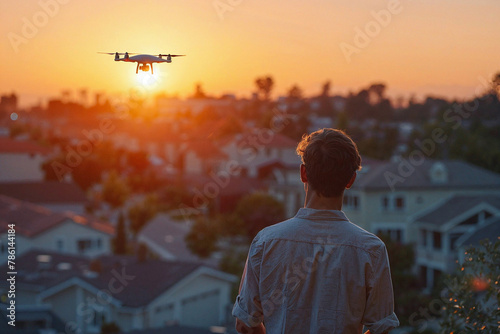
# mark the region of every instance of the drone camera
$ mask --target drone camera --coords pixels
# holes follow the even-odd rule
[[[139,68],[139,69],[145,72],[148,72],[150,68],[151,67],[147,64],[143,65]]]

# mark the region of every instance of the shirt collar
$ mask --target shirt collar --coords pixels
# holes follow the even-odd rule
[[[308,208],[300,208],[295,217],[305,219],[316,221],[323,221],[327,220],[336,221],[348,221],[348,219],[343,211],[337,210],[320,210]]]

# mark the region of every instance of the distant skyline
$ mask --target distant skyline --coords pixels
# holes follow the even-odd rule
[[[145,81],[152,80],[152,85],[145,84],[145,91],[155,94],[161,91],[185,97],[193,92],[196,83],[201,83],[207,93],[217,95],[233,93],[240,97],[249,96],[255,89],[255,77],[271,75],[275,82],[273,97],[284,95],[292,85],[298,84],[306,95],[318,94],[324,81],[331,80],[333,94],[343,94],[361,89],[373,82],[385,82],[390,96],[435,96],[464,99],[475,95],[500,67],[498,35],[500,31],[500,2],[495,0],[454,0],[390,1],[374,0],[352,1],[324,0],[299,1],[229,0],[187,0],[183,1],[137,0],[82,1],[60,0],[28,0],[21,2],[4,1],[0,3],[1,20],[0,31],[1,94],[19,93],[22,106],[35,102],[41,97],[60,96],[64,88],[76,92],[85,87],[90,93],[104,91],[112,94],[123,93],[142,87]],[[114,63],[112,56],[98,55],[99,51],[106,52],[174,53],[187,55],[168,64],[155,65],[155,78],[135,73],[135,64]]]

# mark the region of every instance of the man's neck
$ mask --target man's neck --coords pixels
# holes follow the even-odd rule
[[[305,208],[320,210],[341,210],[343,202],[343,196],[337,197],[324,197],[320,196],[314,191],[306,191]]]

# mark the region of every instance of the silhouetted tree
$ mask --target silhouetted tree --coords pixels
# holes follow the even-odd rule
[[[106,323],[106,322],[101,326],[101,330],[100,334],[117,334],[121,333],[121,328],[114,322]]]
[[[84,190],[86,190],[93,185],[98,183],[101,181],[103,169],[99,161],[98,161],[92,157],[86,157],[88,158],[83,158],[82,162],[72,170],[72,177],[73,181],[77,184]]]
[[[288,94],[287,94],[290,101],[297,101],[303,98],[303,92],[302,90],[298,85],[294,84],[288,91]]]
[[[218,233],[218,228],[214,222],[205,217],[197,217],[190,231],[187,235],[185,240],[188,247],[193,253],[203,258],[207,258],[217,249]]]
[[[254,193],[244,197],[239,201],[235,210],[235,215],[243,220],[245,227],[247,236],[251,239],[262,229],[269,226],[284,220],[285,216],[285,211],[282,203],[270,195],[262,193]]]
[[[145,224],[155,217],[159,210],[159,206],[158,199],[156,195],[148,195],[144,200],[131,206],[128,211],[128,216],[130,224],[130,228],[135,235],[145,226]]]
[[[255,83],[257,87],[257,91],[259,95],[261,95],[264,100],[269,100],[270,94],[274,85],[274,81],[272,77],[271,76],[267,76],[265,77],[260,77],[255,80]]]
[[[103,185],[102,196],[104,201],[111,205],[111,207],[116,208],[122,206],[127,199],[129,195],[129,189],[126,183],[121,180],[118,175],[116,171],[112,170],[109,174],[106,180]]]
[[[193,97],[193,98],[198,99],[202,99],[207,97],[205,93],[202,88],[202,86],[199,82],[195,87],[195,91]]]

